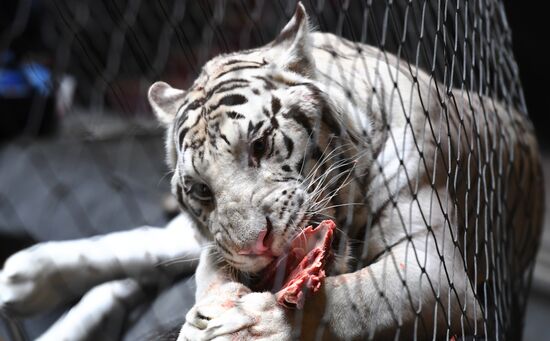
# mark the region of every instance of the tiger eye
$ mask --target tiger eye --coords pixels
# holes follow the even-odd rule
[[[209,196],[211,194],[209,189],[205,184],[201,184],[199,187],[199,194],[205,196]]]
[[[257,156],[259,155],[263,155],[263,152],[264,154],[266,148],[265,143],[263,140],[259,139],[254,142],[253,147],[254,154]]]
[[[202,183],[198,183],[193,185],[192,184],[191,191],[190,189],[191,194],[195,199],[206,202],[211,200],[213,199],[213,195],[210,189],[206,184]]]
[[[251,148],[251,152],[253,159],[257,160],[264,156],[267,150],[267,135],[265,135],[260,138],[253,141]]]

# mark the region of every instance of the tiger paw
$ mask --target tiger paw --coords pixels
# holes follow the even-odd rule
[[[249,293],[236,300],[224,309],[217,309],[217,316],[212,316],[211,311],[199,303],[191,314],[186,317],[187,321],[181,330],[178,341],[187,340],[286,340],[291,338],[291,330],[288,316],[290,312],[279,305],[274,295],[270,293]],[[195,320],[195,316],[200,317]]]
[[[71,284],[68,276],[64,276],[53,259],[56,249],[48,243],[43,243],[18,252],[7,259],[0,273],[0,309],[12,313],[20,315],[27,315],[47,309],[71,298],[71,290],[66,290]]]
[[[186,314],[186,325],[192,329],[203,330],[207,327],[209,321],[221,315],[235,306],[237,301],[250,292],[250,289],[240,283],[234,282],[230,282],[217,287],[213,288],[209,294],[194,305],[190,311]]]

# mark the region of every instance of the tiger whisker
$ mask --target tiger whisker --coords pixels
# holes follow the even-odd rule
[[[155,265],[155,266],[159,267],[160,266],[164,267],[168,266],[190,262],[194,262],[199,260],[201,258],[199,257],[191,258],[187,258],[183,256],[174,259],[166,260],[162,261]]]
[[[358,203],[351,203],[337,204],[329,206],[324,207],[321,209],[328,209],[340,207],[353,206],[361,206],[366,204],[362,203],[356,202]],[[316,213],[313,211],[312,211],[312,212]]]
[[[349,176],[353,173],[350,171],[349,173],[348,171],[346,177],[341,185],[333,191],[328,194],[326,198],[316,204],[324,205],[322,204],[326,203],[329,203],[338,193],[341,189],[350,184],[353,180],[354,179]]]
[[[346,176],[346,180],[352,172],[353,168],[346,172],[340,173],[331,178],[331,180],[325,184],[325,182],[330,173],[342,167],[347,167],[350,163],[348,162],[344,162],[341,164],[336,164],[332,166],[320,178],[316,178],[314,182],[320,184],[318,188],[311,194],[311,200],[316,202],[320,194],[324,193],[327,188],[335,182],[339,181],[340,177]],[[342,188],[340,186],[338,189]]]
[[[326,179],[331,173],[332,172],[342,167],[346,167],[349,163],[344,161],[339,161],[330,167],[320,176],[316,178],[313,178],[306,188],[307,191],[312,185],[317,184],[323,185]],[[334,177],[338,178],[341,174],[339,174]]]
[[[303,183],[309,180],[313,176],[314,176],[321,166],[322,166],[333,159],[344,153],[349,150],[343,150],[341,151],[339,150],[351,145],[349,144],[342,144],[337,147],[333,149],[327,154],[325,154],[330,144],[330,140],[322,153],[320,158],[314,165],[308,174],[301,183]]]
[[[328,144],[323,151],[320,157],[313,166],[306,177],[303,179],[302,183],[306,182],[307,181],[316,174],[320,167],[330,161],[334,158],[345,152],[346,151],[341,152],[337,150],[344,147],[344,145],[342,145],[338,147],[333,149],[327,154],[327,150],[329,146]]]

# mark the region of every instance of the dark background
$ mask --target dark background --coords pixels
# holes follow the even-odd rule
[[[533,7],[534,3],[522,1],[508,0],[504,2],[512,31],[513,43],[513,49],[518,65],[529,114],[535,126],[540,143],[543,148],[548,149],[550,142],[550,135],[547,130],[550,122],[548,101],[549,97],[547,92],[549,88],[547,82],[550,78],[550,69],[548,65],[548,54],[547,46],[550,41],[548,16],[542,8]]]

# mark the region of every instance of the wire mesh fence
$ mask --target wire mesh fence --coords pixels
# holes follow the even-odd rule
[[[345,182],[353,168],[339,172],[322,165],[333,155],[320,151],[316,165],[315,181],[321,188],[327,182],[350,197],[325,201],[317,216],[332,217],[350,239],[353,273],[366,269],[366,275],[356,284],[343,284],[340,300],[354,312],[358,339],[381,338],[513,339],[520,338],[542,210],[541,173],[511,45],[511,34],[501,0],[345,1],[312,0],[303,2],[314,28],[350,40],[337,48],[326,48],[335,68],[343,67],[339,59],[356,59],[353,71],[340,71],[368,79],[374,90],[383,87],[386,93],[366,92],[353,95],[364,102],[367,114],[376,116],[358,139],[373,147],[380,135],[384,142],[377,151],[371,151],[372,165],[362,174],[365,187]],[[25,233],[40,241],[86,237],[148,224],[160,226],[167,222],[165,199],[170,187],[164,160],[162,132],[147,103],[147,90],[154,81],[163,80],[180,89],[189,88],[206,62],[217,55],[262,46],[273,40],[296,12],[295,1],[98,1],[28,1],[3,2],[0,6],[0,85],[1,127],[0,232],[7,236]],[[299,338],[303,333],[320,339],[333,322],[327,317],[309,330],[296,328],[293,335]],[[355,79],[333,77],[346,94],[359,90]],[[367,295],[357,285],[380,294],[370,302],[361,302],[358,296]],[[294,319],[303,320],[313,313],[323,317],[323,311],[297,310]],[[354,52],[362,48],[369,54],[368,66],[360,65],[364,51]],[[316,144],[338,149],[321,137]],[[315,160],[316,150],[308,150],[308,158]],[[391,121],[404,121],[399,130]],[[315,80],[328,83],[330,75]],[[385,167],[395,168],[393,173],[384,172]]]

